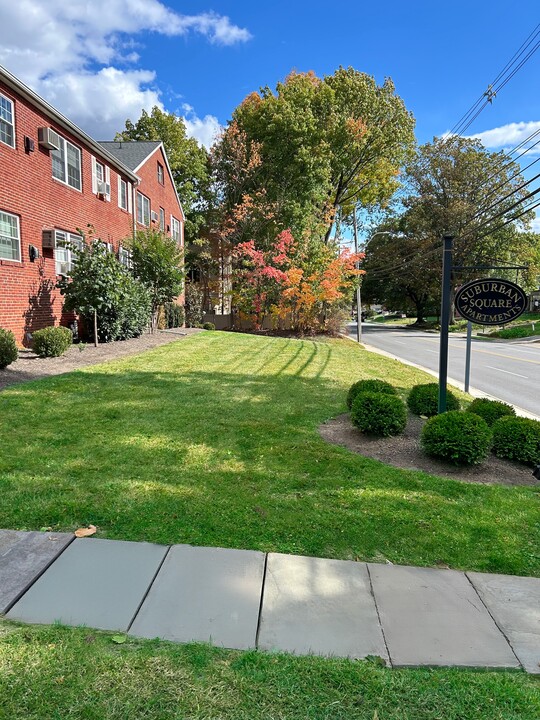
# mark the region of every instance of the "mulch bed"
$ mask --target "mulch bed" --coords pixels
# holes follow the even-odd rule
[[[182,339],[201,330],[192,328],[177,329],[161,331],[152,334],[146,334],[134,339],[101,344],[96,347],[92,344],[84,345],[73,345],[62,357],[48,358],[40,358],[30,350],[19,350],[19,359],[0,372],[0,390],[9,386],[20,383],[70,372],[88,366],[140,353],[150,349]]]
[[[472,483],[495,484],[515,486],[520,485],[532,486],[540,485],[540,481],[534,478],[531,468],[498,458],[491,454],[482,464],[469,467],[457,466],[443,462],[425,455],[420,446],[420,434],[425,420],[409,414],[406,430],[402,435],[386,438],[382,438],[365,435],[353,426],[348,414],[344,414],[328,421],[319,427],[320,434],[327,442],[345,447],[351,451],[401,469],[420,470],[439,476]]]

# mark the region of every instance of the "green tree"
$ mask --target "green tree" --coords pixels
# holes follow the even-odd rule
[[[61,279],[58,283],[58,287],[65,299],[64,306],[67,311],[74,311],[81,315],[89,333],[95,341],[106,342],[139,336],[149,323],[150,317],[150,297],[147,289],[121,265],[114,254],[108,251],[107,246],[100,239],[91,239],[89,243],[85,243],[81,250],[72,245],[72,250],[77,250],[77,259],[69,277]]]
[[[182,292],[184,280],[183,253],[176,240],[157,230],[151,228],[137,231],[135,238],[125,239],[124,244],[131,252],[132,271],[134,275],[148,290],[150,297],[152,317],[152,331],[157,328],[159,308],[165,303],[174,301]]]
[[[116,135],[116,140],[133,141],[163,141],[178,194],[182,203],[186,218],[185,231],[186,244],[194,241],[204,220],[205,200],[209,187],[208,152],[193,138],[187,137],[185,123],[182,117],[165,112],[154,106],[150,114],[143,110],[140,118],[134,123],[128,119],[125,124],[125,129]]]
[[[527,287],[534,283],[539,271],[539,235],[526,231],[530,222],[530,213],[520,217],[523,206],[511,207],[529,191],[521,187],[524,182],[519,166],[502,153],[490,153],[479,141],[452,136],[435,140],[420,147],[405,173],[405,193],[401,200],[403,206],[401,215],[391,218],[379,228],[394,234],[373,239],[367,248],[365,266],[365,296],[382,301],[400,296],[414,302],[420,318],[426,308],[440,304],[441,238],[446,231],[454,235],[454,265],[461,266],[528,264],[529,272],[521,276]],[[453,286],[478,276],[479,270],[460,270],[454,273]],[[509,276],[502,271],[497,271],[498,275]]]
[[[389,79],[380,87],[373,78],[352,68],[340,68],[332,75],[320,79],[312,73],[292,73],[273,91],[267,87],[248,96],[235,111],[231,122],[213,152],[213,163],[222,189],[221,200],[231,214],[249,198],[252,217],[258,209],[260,215],[277,219],[270,232],[263,222],[263,229],[272,240],[280,230],[288,228],[298,237],[307,230],[324,235],[327,242],[338,210],[348,211],[356,203],[367,204],[386,203],[395,191],[400,167],[409,156],[414,140],[414,121]]]

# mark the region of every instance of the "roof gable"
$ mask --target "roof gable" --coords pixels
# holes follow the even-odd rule
[[[99,141],[99,144],[107,150],[131,170],[134,172],[145,162],[147,158],[157,150],[162,143],[159,141]]]

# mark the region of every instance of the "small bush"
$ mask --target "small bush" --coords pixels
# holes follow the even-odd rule
[[[493,443],[494,451],[497,456],[532,465],[540,464],[540,421],[519,417],[503,417],[495,422],[493,428],[494,441]]]
[[[18,352],[14,334],[10,331],[0,328],[0,369],[4,369],[18,358]]]
[[[485,398],[477,398],[466,408],[467,412],[473,413],[483,418],[490,427],[500,418],[506,416],[515,416],[515,411],[513,407],[503,402],[492,400]]]
[[[468,465],[479,463],[487,457],[492,443],[492,432],[486,422],[480,417],[472,413],[464,413],[457,411],[450,411],[433,417],[426,422],[421,435],[421,443],[424,450],[427,454],[449,461],[455,464]]]
[[[355,399],[360,392],[370,392],[381,393],[391,395],[396,395],[397,393],[396,389],[389,383],[383,380],[375,379],[366,379],[355,382],[350,388],[347,397],[347,405],[350,410]]]
[[[184,307],[173,303],[166,303],[164,307],[165,323],[165,328],[169,329],[182,327],[184,325],[185,315]]]
[[[354,399],[351,410],[351,418],[354,425],[364,433],[385,437],[402,433],[406,427],[407,413],[405,403],[397,396],[382,393],[370,392],[362,392]]]
[[[432,417],[438,413],[438,397],[439,389],[437,383],[428,383],[413,386],[407,399],[407,404],[411,412],[416,415],[421,416]],[[458,399],[452,392],[447,389],[447,411],[454,411],[460,409],[460,404]]]
[[[216,329],[216,327],[214,323],[210,322],[206,322],[202,324],[202,328],[206,330],[213,331],[217,330]]]
[[[33,334],[33,349],[38,356],[43,358],[48,357],[58,357],[64,354],[72,344],[73,338],[71,331],[67,328],[59,326],[60,327],[49,327],[35,331]]]
[[[186,325],[189,327],[197,327],[202,323],[204,311],[203,310],[203,301],[204,297],[202,289],[195,283],[186,283],[185,292],[185,313]]]

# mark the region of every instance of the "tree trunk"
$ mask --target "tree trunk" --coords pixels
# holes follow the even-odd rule
[[[97,312],[98,311],[94,310],[94,344],[96,348],[98,345],[98,327],[97,316]]]

